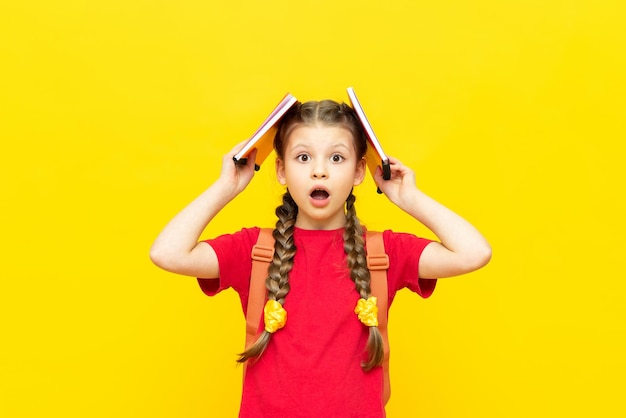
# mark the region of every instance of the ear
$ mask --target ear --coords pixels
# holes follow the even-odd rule
[[[284,162],[280,158],[276,158],[275,165],[276,172],[277,178],[280,184],[284,186],[286,185],[286,181],[285,170]]]
[[[356,170],[355,171],[354,186],[357,186],[361,184],[364,180],[366,172],[366,161],[364,157],[357,162]]]

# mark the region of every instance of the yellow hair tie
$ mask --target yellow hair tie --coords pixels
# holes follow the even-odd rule
[[[377,299],[374,295],[367,299],[360,298],[354,312],[357,314],[360,321],[365,325],[371,327],[378,326],[378,319],[377,317],[378,309],[376,305]]]
[[[265,332],[273,333],[284,326],[286,322],[286,318],[287,314],[285,310],[282,305],[278,302],[274,300],[268,300],[265,305],[264,310],[264,314]]]

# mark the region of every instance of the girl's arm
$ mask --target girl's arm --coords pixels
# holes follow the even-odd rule
[[[179,213],[168,223],[155,240],[150,251],[150,257],[154,264],[168,271],[189,276],[207,278],[219,278],[219,267],[217,257],[211,246],[203,242],[198,242],[203,231],[220,210],[239,194],[250,182],[254,174],[254,163],[256,151],[251,154],[245,166],[241,166],[233,164],[233,157],[243,145],[242,142],[223,158],[220,176],[212,185]]]
[[[375,180],[378,186],[393,203],[412,216],[432,231],[440,241],[429,244],[424,250],[420,259],[419,274],[420,278],[443,278],[467,273],[480,268],[487,264],[491,257],[491,247],[482,235],[471,224],[455,213],[420,191],[416,186],[415,175],[413,171],[394,158],[390,158],[391,171],[392,175],[390,180],[382,180],[382,173],[380,167],[375,176]]]

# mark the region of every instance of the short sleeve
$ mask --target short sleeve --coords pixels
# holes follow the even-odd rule
[[[225,289],[232,288],[239,294],[243,304],[247,297],[249,289],[250,274],[252,265],[251,255],[252,249],[258,238],[259,232],[259,228],[245,228],[233,234],[222,235],[206,241],[213,249],[217,256],[220,274],[218,279],[211,279],[199,278],[197,279],[201,289],[206,295],[213,296]]]
[[[424,249],[428,245],[433,242],[432,240],[421,238],[411,234],[403,233],[396,233],[387,229],[383,234],[383,238],[385,246],[385,250],[389,257],[390,263],[388,271],[388,277],[389,297],[391,301],[399,289],[407,288],[424,298],[431,296],[436,286],[437,279],[424,279],[419,277],[419,266],[420,258]]]

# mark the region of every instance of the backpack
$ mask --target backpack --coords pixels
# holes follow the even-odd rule
[[[367,259],[367,266],[370,271],[371,283],[371,294],[377,297],[378,313],[378,328],[382,336],[384,345],[383,374],[384,385],[383,396],[384,405],[388,402],[390,395],[389,364],[389,348],[387,327],[388,313],[388,292],[386,271],[389,267],[389,259],[385,251],[381,232],[366,231],[366,246],[368,250]],[[266,292],[265,281],[269,265],[272,260],[274,252],[274,241],[271,228],[261,228],[257,242],[252,251],[252,266],[246,320],[246,337],[245,348],[249,347],[255,341],[259,334],[260,325],[263,315],[263,310],[266,300]]]

